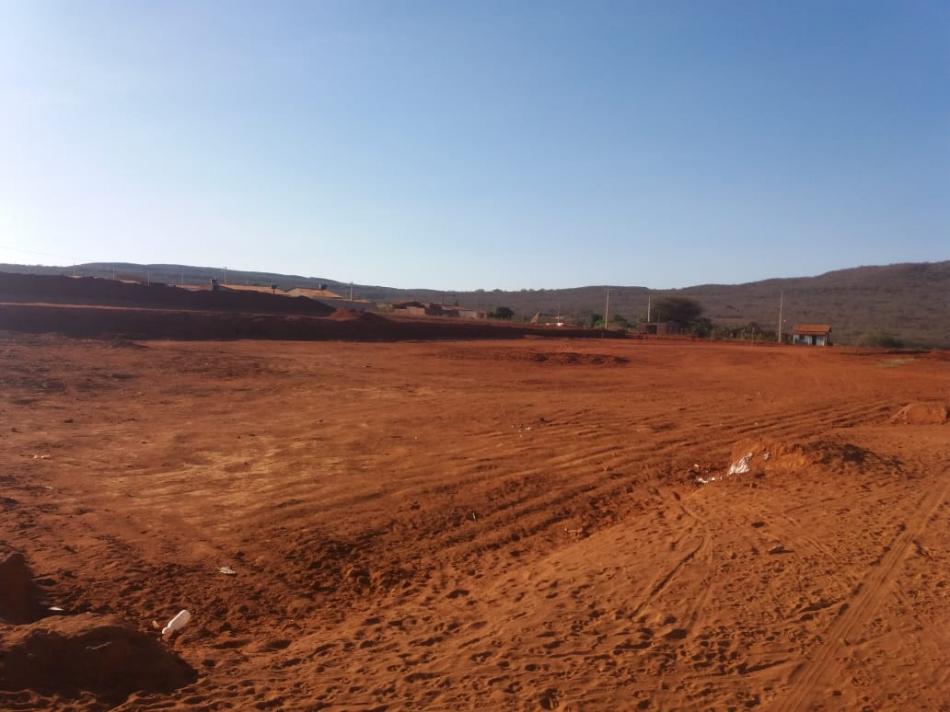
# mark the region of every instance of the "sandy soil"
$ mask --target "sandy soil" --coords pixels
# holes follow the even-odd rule
[[[15,676],[0,656],[0,708],[192,709],[939,710],[950,696],[950,425],[938,422],[950,397],[950,361],[938,356],[721,345],[549,340],[417,343],[151,342],[141,345],[34,336],[0,338],[0,543],[25,557],[44,605],[65,609],[55,617],[0,624],[0,646],[34,646],[45,625],[101,656],[111,630],[123,631],[126,648],[159,661],[148,637],[183,607],[194,620],[166,645],[191,668],[187,675],[164,657],[164,686],[109,687],[107,670],[71,670],[69,679]],[[732,462],[749,454],[750,472],[722,478]],[[894,421],[890,416],[918,400],[930,404]]]

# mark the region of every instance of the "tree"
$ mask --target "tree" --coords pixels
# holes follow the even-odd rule
[[[595,328],[603,326],[603,315],[596,313],[592,313],[589,318],[589,324],[591,328]]]
[[[510,307],[504,306],[500,306],[488,314],[490,318],[502,320],[509,320],[513,318],[515,312]]]
[[[696,337],[706,338],[712,335],[714,327],[712,321],[705,317],[700,317],[692,322],[688,327],[689,333]]]
[[[677,322],[685,326],[692,324],[698,320],[702,314],[703,310],[702,306],[696,301],[687,297],[671,296],[661,298],[656,301],[653,308],[653,312],[657,321],[672,321]]]

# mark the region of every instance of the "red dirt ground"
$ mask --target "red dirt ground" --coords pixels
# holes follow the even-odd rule
[[[116,343],[9,334],[0,340],[0,542],[27,559],[42,605],[65,609],[54,618],[0,624],[0,707],[7,709],[181,709],[944,710],[950,687],[950,470],[950,425],[891,417],[909,403],[950,403],[950,361],[938,357],[818,349],[578,340],[388,343],[241,341]],[[82,670],[51,667],[43,679],[11,673],[10,655],[54,634],[96,653]],[[116,684],[119,657],[108,651],[137,650],[144,656],[127,688]],[[161,643],[156,629],[185,607],[194,619],[176,638]],[[749,453],[750,472],[722,478],[731,463]]]

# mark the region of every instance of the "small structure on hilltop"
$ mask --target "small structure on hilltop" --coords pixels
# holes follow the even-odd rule
[[[435,316],[455,318],[459,318],[459,308],[452,306],[448,306],[435,303],[428,303],[425,308],[426,315],[431,316]]]
[[[795,324],[793,331],[792,343],[795,344],[815,346],[827,346],[831,345],[831,326],[827,324]]]
[[[457,306],[449,306],[430,302],[424,303],[416,301],[392,303],[392,312],[397,315],[408,316],[428,316],[470,319],[482,319],[486,318],[485,312]]]
[[[392,304],[394,314],[408,316],[425,316],[427,313],[425,304],[417,301],[409,301],[407,302],[402,302]]]
[[[643,335],[650,335],[663,336],[678,335],[682,333],[681,325],[677,322],[673,321],[661,321],[657,322],[645,322],[637,324],[637,333]]]

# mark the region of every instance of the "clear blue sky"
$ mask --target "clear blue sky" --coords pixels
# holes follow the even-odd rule
[[[468,2],[314,2],[0,0],[0,261],[58,263],[81,261],[173,262],[286,272],[402,287],[473,288],[563,287],[606,283],[660,287],[811,274],[850,265],[950,259],[950,3],[842,1]]]

